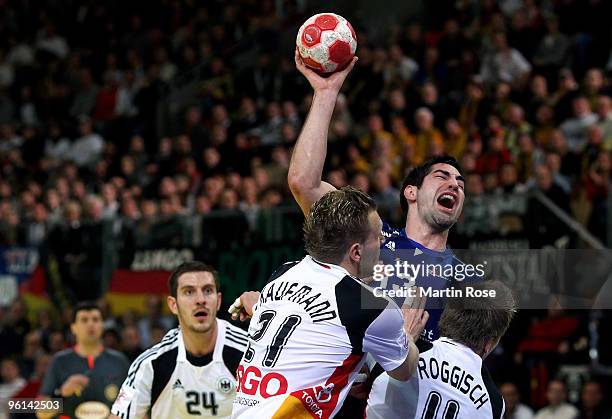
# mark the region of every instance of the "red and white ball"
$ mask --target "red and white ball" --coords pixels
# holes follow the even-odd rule
[[[321,73],[332,73],[345,67],[351,60],[355,54],[357,46],[356,35],[351,25],[345,18],[333,13],[322,13],[310,17],[300,28],[297,35],[296,44],[301,57],[307,66]]]

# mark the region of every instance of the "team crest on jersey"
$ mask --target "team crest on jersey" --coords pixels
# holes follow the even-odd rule
[[[229,393],[235,388],[235,384],[234,380],[231,379],[226,377],[221,377],[217,382],[217,388],[220,392],[225,393]]]

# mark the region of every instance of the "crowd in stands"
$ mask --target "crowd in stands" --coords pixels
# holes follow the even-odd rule
[[[291,203],[285,176],[292,147],[308,108],[311,90],[293,65],[291,51],[278,52],[278,35],[304,18],[295,2],[243,1],[231,3],[175,1],[122,5],[121,17],[113,13],[114,2],[53,3],[34,11],[29,3],[7,5],[0,27],[0,244],[39,246],[56,230],[100,219],[121,219],[127,225],[146,224],[184,214],[206,214],[217,209],[242,211],[253,222],[259,209]],[[336,186],[352,183],[371,193],[393,219],[397,219],[397,186],[407,171],[430,156],[445,153],[458,157],[468,178],[470,199],[465,213],[467,233],[517,227],[511,222],[491,225],[491,220],[517,210],[523,223],[529,204],[513,201],[514,208],[480,204],[480,197],[502,197],[529,189],[540,190],[562,209],[573,215],[600,238],[606,240],[607,193],[612,145],[612,105],[608,81],[610,33],[605,17],[611,6],[605,1],[466,0],[441,2],[444,13],[425,11],[424,19],[396,22],[384,43],[369,42],[367,26],[356,20],[359,60],[339,100],[330,132],[330,144],[325,177]],[[177,80],[195,70],[194,100],[172,115],[179,119],[170,124],[160,124]],[[234,62],[251,49],[258,53],[250,66]]]
[[[176,218],[207,216],[220,211],[230,215],[237,235],[256,226],[260,214],[271,208],[294,205],[285,181],[290,155],[313,96],[306,80],[294,69],[293,51],[283,49],[282,36],[292,37],[303,20],[316,11],[300,1],[231,1],[47,1],[41,3],[0,1],[0,191],[0,246],[32,246],[66,261],[88,247],[88,255],[78,263],[79,276],[99,281],[88,269],[101,264],[100,238],[112,238],[119,242],[147,248],[159,242],[172,247],[167,231],[185,228]],[[331,127],[324,178],[337,187],[352,184],[373,195],[385,217],[399,222],[398,187],[407,171],[432,156],[449,153],[461,161],[467,194],[464,215],[455,232],[468,236],[529,232],[531,246],[538,247],[558,239],[563,227],[527,193],[538,192],[581,223],[605,244],[608,227],[608,187],[612,173],[611,30],[612,2],[602,0],[442,0],[425,2],[422,16],[394,22],[384,40],[372,41],[367,23],[345,11],[357,33],[359,59],[337,102]],[[2,387],[24,379],[37,380],[50,355],[67,344],[66,323],[53,327],[50,313],[42,312],[32,325],[26,317],[20,302],[0,312],[2,355],[20,355],[17,365],[9,359],[2,363]],[[170,325],[162,323],[139,329],[134,319],[121,318],[121,337],[110,324],[107,341],[132,356],[156,340]],[[588,319],[581,320],[545,352],[567,354],[568,336],[587,327]],[[582,389],[582,406],[589,410],[602,390],[589,381]],[[176,109],[170,97],[187,82],[192,82],[191,99]],[[547,396],[551,404],[559,404],[559,390],[551,380]],[[529,336],[522,332],[514,347],[529,348]],[[537,321],[561,321],[544,315]],[[583,411],[581,418],[600,417]]]

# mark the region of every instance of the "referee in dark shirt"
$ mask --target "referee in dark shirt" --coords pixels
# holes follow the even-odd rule
[[[40,392],[41,396],[51,398],[63,398],[63,413],[37,413],[38,417],[43,419],[57,417],[62,419],[82,417],[107,417],[110,413],[110,408],[118,393],[120,387],[127,374],[129,363],[128,359],[121,353],[110,349],[105,349],[100,342],[103,331],[103,323],[102,314],[98,306],[93,303],[85,302],[78,304],[74,310],[71,329],[76,339],[76,344],[73,348],[62,351],[55,354],[47,371],[42,384]]]

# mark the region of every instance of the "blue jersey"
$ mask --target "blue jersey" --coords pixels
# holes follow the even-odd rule
[[[384,222],[382,233],[386,240],[381,247],[381,260],[386,265],[392,265],[396,268],[393,274],[382,280],[381,287],[387,290],[405,289],[414,285],[431,294],[427,296],[426,307],[430,317],[423,331],[421,338],[431,343],[439,337],[438,325],[446,300],[443,296],[437,297],[437,292],[460,284],[464,281],[471,281],[485,278],[474,274],[466,275],[465,266],[448,247],[443,251],[434,251],[407,237],[405,229],[393,228]],[[397,297],[392,297],[400,307],[406,299],[406,295]]]

